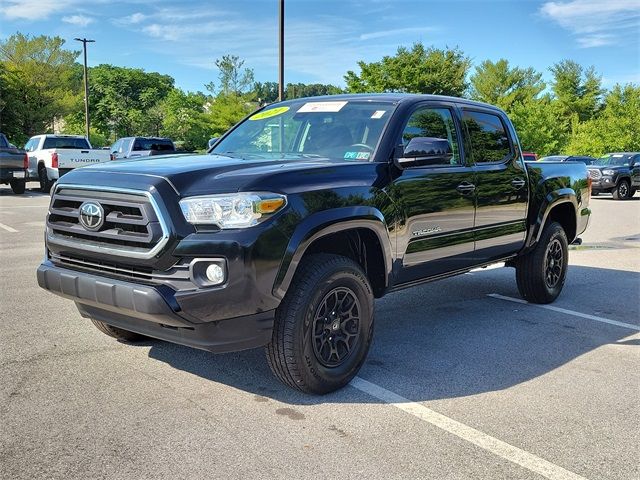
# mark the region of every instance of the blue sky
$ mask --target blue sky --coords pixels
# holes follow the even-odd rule
[[[640,0],[520,0],[482,1],[322,0],[286,0],[286,82],[320,82],[344,86],[343,75],[348,70],[357,70],[357,60],[375,61],[388,54],[393,54],[399,45],[409,46],[417,41],[438,47],[458,46],[477,64],[486,59],[506,58],[514,65],[536,68],[549,78],[548,67],[561,59],[570,58],[586,66],[594,65],[608,88],[615,83],[640,82]],[[107,63],[161,72],[173,76],[178,87],[188,90],[204,90],[204,84],[218,79],[213,60],[225,54],[235,54],[246,60],[244,65],[253,68],[257,81],[277,81],[277,0],[230,1],[110,0],[3,0],[0,4],[0,38],[16,33],[58,35],[66,39],[70,48],[80,48],[73,37],[95,38],[96,43],[89,46],[89,65]]]

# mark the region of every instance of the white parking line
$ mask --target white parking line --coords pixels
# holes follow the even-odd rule
[[[11,227],[4,224],[0,223],[0,227],[8,232],[12,233],[16,233],[19,231]]]
[[[633,330],[640,331],[640,326],[613,320],[579,312],[550,305],[545,305],[530,303],[522,299],[515,298],[501,295],[500,294],[493,293],[486,296],[494,298],[508,301],[523,304],[527,304],[532,306],[546,309],[565,314],[613,325]]]
[[[356,376],[349,384],[357,389],[445,431],[473,444],[502,458],[551,480],[585,480],[585,478],[528,452],[491,436],[432,410],[418,402],[413,402],[395,393]]]

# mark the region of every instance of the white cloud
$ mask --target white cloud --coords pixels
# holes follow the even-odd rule
[[[587,48],[618,44],[626,37],[633,34],[637,39],[640,24],[640,0],[572,0],[570,1],[549,1],[544,3],[540,9],[540,13],[570,32],[575,36],[580,47]]]
[[[39,20],[48,18],[51,14],[66,10],[73,1],[63,0],[4,0],[0,11],[6,18],[11,19]]]
[[[77,14],[79,15],[66,16],[62,18],[63,22],[78,26],[85,27],[95,21],[93,18],[83,15]]]
[[[406,27],[408,28],[403,28],[384,30],[372,32],[365,33],[360,35],[359,38],[361,40],[369,40],[387,37],[400,35],[421,34],[433,33],[436,29],[432,27]]]
[[[114,22],[115,23],[123,25],[131,25],[138,24],[142,22],[148,18],[148,16],[139,12],[137,12],[130,15],[124,17],[120,19],[115,19]]]

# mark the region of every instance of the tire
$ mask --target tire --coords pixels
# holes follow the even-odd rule
[[[22,194],[25,192],[26,184],[26,180],[24,179],[15,179],[10,181],[10,185],[12,190],[14,194]]]
[[[325,254],[315,254],[304,258],[300,264],[289,289],[276,313],[272,340],[266,347],[267,361],[275,376],[285,384],[306,393],[323,394],[334,391],[348,384],[357,373],[364,362],[372,339],[374,323],[374,300],[371,286],[361,267],[352,260],[342,256]]]
[[[97,320],[91,319],[91,321],[95,326],[99,330],[103,333],[109,336],[117,339],[121,341],[130,342],[134,342],[142,340],[146,338],[145,336],[109,325],[103,322]]]
[[[630,195],[631,191],[630,185],[628,179],[622,179],[612,191],[613,198],[616,200],[625,200],[629,199],[633,195]]]
[[[598,191],[592,191],[591,194],[592,197],[599,196],[600,192]]]
[[[44,166],[40,166],[38,170],[38,175],[40,183],[40,188],[43,193],[49,193],[53,185],[54,181],[48,178],[47,170]]]
[[[555,221],[544,227],[540,240],[534,249],[517,260],[516,265],[516,278],[518,290],[523,298],[529,302],[543,304],[551,303],[559,296],[565,283],[568,260],[568,243],[566,235],[561,225]]]

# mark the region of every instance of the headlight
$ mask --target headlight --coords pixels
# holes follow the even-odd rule
[[[202,196],[186,198],[180,201],[180,207],[187,222],[194,224],[218,225],[222,229],[251,227],[263,221],[286,205],[286,196],[272,193],[249,193],[241,192],[234,194],[229,194]]]
[[[611,169],[606,169],[602,170],[602,172],[603,175],[612,176],[615,174],[615,171]]]

